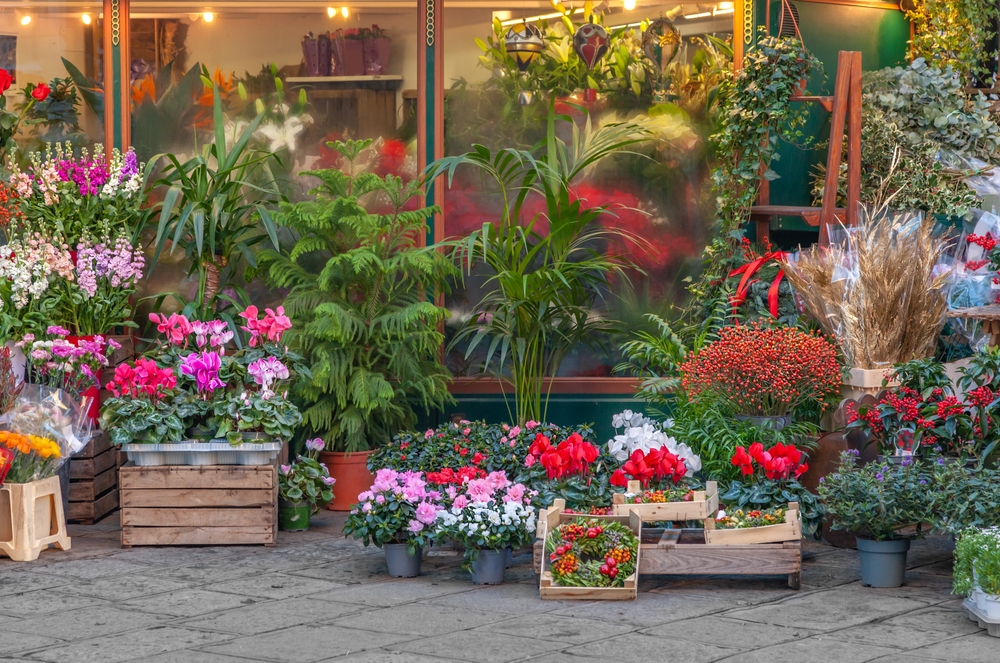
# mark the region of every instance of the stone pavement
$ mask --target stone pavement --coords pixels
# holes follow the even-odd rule
[[[325,511],[312,532],[281,535],[278,547],[158,548],[118,549],[117,514],[93,527],[71,527],[74,548],[69,552],[47,551],[33,564],[0,559],[0,662],[105,663],[221,663],[342,661],[346,663],[430,663],[451,660],[491,663],[528,660],[540,663],[591,662],[826,661],[833,663],[954,661],[992,663],[1000,662],[1000,639],[989,637],[961,613],[959,601],[950,594],[950,543],[941,537],[914,543],[905,587],[881,591],[860,586],[857,552],[807,542],[801,591],[788,590],[785,577],[756,579],[663,577],[643,579],[637,602],[540,602],[530,554],[519,554],[504,586],[474,587],[453,555],[425,558],[424,575],[415,579],[388,579],[380,550],[366,548],[339,535],[342,517]]]

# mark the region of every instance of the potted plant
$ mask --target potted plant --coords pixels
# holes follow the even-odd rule
[[[953,593],[966,596],[984,618],[1000,620],[1000,527],[970,527],[960,533],[957,539],[954,554]]]
[[[279,469],[279,487],[278,520],[280,529],[291,532],[308,530],[311,516],[333,499],[333,486],[337,481],[330,477],[327,468],[315,458],[325,445],[319,438],[305,441],[306,455],[299,455],[295,461],[288,465],[281,465]]]
[[[529,544],[533,540],[536,523],[535,511],[531,501],[536,495],[523,484],[510,481],[504,472],[494,472],[483,478],[470,480],[455,494],[450,508],[440,513],[440,535],[459,542],[465,546],[465,567],[471,571],[473,582],[477,584],[499,584],[503,582],[509,550]]]
[[[322,182],[312,193],[315,199],[282,206],[276,219],[299,237],[294,246],[279,251],[264,251],[258,256],[272,286],[290,289],[285,303],[296,326],[289,333],[289,343],[303,352],[313,378],[298,381],[293,392],[303,405],[303,424],[308,436],[322,437],[328,445],[321,458],[338,482],[337,497],[328,508],[345,510],[372,481],[366,466],[370,450],[389,443],[394,435],[416,424],[415,406],[437,411],[452,399],[448,391],[449,372],[441,361],[440,348],[444,339],[439,327],[448,311],[429,300],[426,294],[447,288],[447,279],[459,273],[450,260],[433,247],[421,246],[427,219],[437,208],[410,210],[406,205],[421,192],[417,182],[404,183],[397,177],[364,172],[356,162],[371,140],[329,143],[343,159],[344,168],[307,172]],[[326,264],[317,271],[316,260]]]
[[[336,45],[334,52],[337,68],[337,75],[354,76],[363,76],[365,72],[365,61],[361,30],[357,28],[349,28],[345,29],[338,29],[333,36],[333,40]]]
[[[116,367],[113,378],[105,385],[112,395],[102,404],[101,427],[109,433],[112,443],[120,446],[137,442],[155,444],[166,442],[180,442],[183,438],[186,428],[184,421],[178,412],[175,402],[178,396],[176,375],[172,369],[159,367],[153,359],[139,358],[133,363],[123,363]]]
[[[824,477],[819,488],[821,498],[832,520],[834,529],[846,529],[856,533],[861,562],[862,584],[871,587],[899,587],[903,582],[911,536],[901,532],[905,528],[918,524],[916,535],[920,534],[919,524],[927,518],[927,487],[929,480],[922,471],[919,462],[910,458],[899,464],[870,463],[862,467],[857,461],[859,453],[855,450],[842,452],[838,471]]]
[[[726,491],[720,498],[724,503],[728,512],[785,508],[788,503],[797,503],[799,514],[807,532],[815,531],[821,525],[825,510],[814,494],[801,485],[799,478],[809,470],[802,452],[793,445],[777,443],[765,450],[762,443],[754,443],[748,449],[738,446],[731,462],[740,469],[741,478],[730,482]]]
[[[369,28],[361,28],[361,34],[364,60],[365,73],[369,75],[381,75],[387,73],[392,41],[388,36],[385,29],[380,28],[376,23]]]
[[[437,535],[436,521],[442,509],[440,492],[428,489],[423,473],[409,471],[400,473],[390,469],[382,469],[377,472],[371,488],[357,496],[359,501],[351,510],[344,527],[344,534],[362,540],[365,546],[372,544],[383,548],[390,577],[414,577],[420,574],[423,547],[434,541]]]
[[[558,438],[551,438],[540,431],[535,436],[524,459],[523,466],[516,479],[538,493],[538,503],[543,506],[550,506],[556,498],[563,498],[570,507],[579,509],[594,506],[608,506],[612,502],[608,475],[613,462],[604,449],[586,441],[580,433],[574,432],[554,444]]]
[[[824,407],[826,400],[840,391],[841,371],[835,346],[820,335],[789,327],[770,327],[758,321],[749,325],[724,327],[716,340],[704,347],[681,365],[681,387],[689,399],[696,403],[705,399],[718,404],[737,418],[779,430],[789,425],[796,410],[810,405]]]

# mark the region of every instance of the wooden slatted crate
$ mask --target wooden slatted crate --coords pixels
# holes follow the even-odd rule
[[[684,502],[654,503],[631,504],[626,502],[625,495],[620,493],[613,496],[613,514],[625,516],[631,511],[638,512],[643,522],[682,521],[704,520],[718,512],[718,496],[717,481],[707,481],[705,491],[694,491],[693,500]],[[627,491],[633,495],[641,492],[640,481],[629,481]]]
[[[716,529],[715,518],[705,518],[705,539],[707,544],[732,545],[767,543],[775,543],[800,540],[802,536],[801,525],[797,502],[789,502],[785,515],[785,522],[779,524],[748,528],[726,529]]]
[[[68,500],[67,521],[85,524],[92,524],[118,508],[118,471],[120,454],[117,448],[112,445],[106,432],[99,431],[84,448],[70,459],[70,480]]]
[[[277,464],[250,466],[177,466],[139,467],[127,462],[120,470],[122,547],[141,545],[237,545],[260,544],[271,546],[276,543],[278,482]]]

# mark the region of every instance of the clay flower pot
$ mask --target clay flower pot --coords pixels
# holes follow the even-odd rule
[[[367,462],[372,451],[348,453],[322,451],[319,455],[319,461],[326,465],[331,477],[337,480],[334,486],[334,500],[325,506],[328,510],[339,511],[349,511],[352,506],[357,503],[357,495],[369,489],[374,481],[374,476],[367,468]]]

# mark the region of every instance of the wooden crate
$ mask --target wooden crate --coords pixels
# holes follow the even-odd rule
[[[70,479],[67,518],[70,522],[77,522],[89,525],[99,520],[118,508],[118,468],[120,464],[120,454],[118,449],[111,444],[108,434],[102,431],[96,434],[83,449],[70,459]]]
[[[715,518],[705,518],[705,539],[707,544],[732,545],[770,543],[777,543],[787,541],[797,541],[802,538],[801,525],[797,502],[790,502],[785,513],[785,523],[751,528],[731,529],[715,529]]]
[[[611,588],[597,587],[564,587],[554,584],[551,574],[546,568],[547,556],[544,552],[544,538],[541,542],[542,550],[540,570],[540,599],[548,600],[633,600],[637,597],[639,566],[641,562],[641,545],[636,549],[636,571],[624,580],[624,586]],[[642,521],[638,513],[631,511],[628,515],[594,516],[579,514],[564,514],[565,500],[557,499],[552,507],[542,511],[540,517],[546,521],[546,531],[550,531],[561,523],[568,522],[580,517],[592,518],[599,521],[618,522],[630,527],[641,542]]]
[[[707,481],[705,491],[694,491],[693,501],[681,502],[638,504],[626,504],[624,494],[614,494],[613,499],[613,514],[624,516],[633,511],[638,512],[643,522],[679,521],[702,520],[710,517],[718,511],[718,490],[716,481]],[[629,481],[627,492],[632,493],[641,493],[641,487],[639,481]]]
[[[800,589],[801,559],[801,540],[778,543],[746,544],[705,544],[704,530],[692,529],[674,529],[665,531],[658,542],[642,544],[638,572],[642,575],[781,575],[787,577],[788,586],[793,589]],[[534,551],[536,571],[541,568],[542,560],[545,556],[541,542],[536,542]]]
[[[276,543],[278,482],[277,464],[253,466],[182,466],[138,467],[129,462],[120,469],[122,547],[141,545],[237,545],[260,544],[272,546]]]

